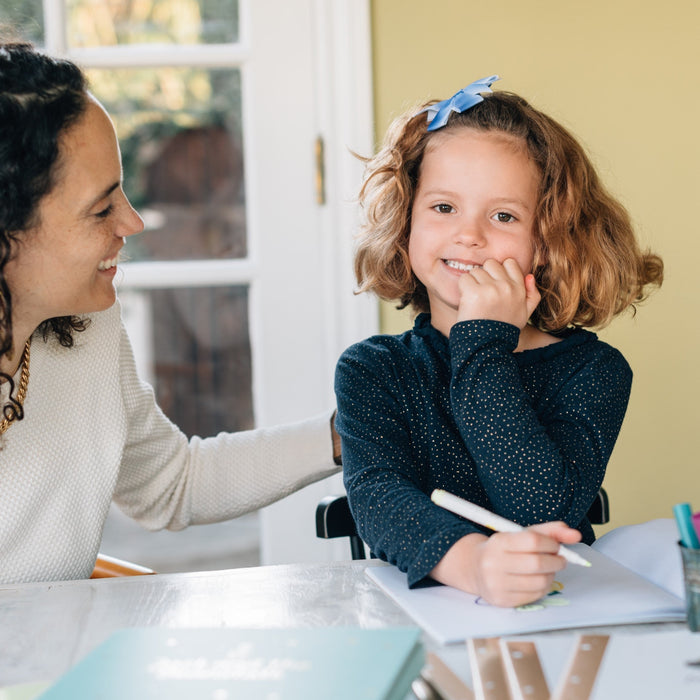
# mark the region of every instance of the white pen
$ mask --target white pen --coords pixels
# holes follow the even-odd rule
[[[495,531],[506,532],[518,532],[524,530],[523,526],[508,520],[479,506],[454,495],[441,489],[436,489],[432,492],[431,500],[439,506]],[[571,563],[583,566],[590,567],[591,563],[570,549],[569,550],[561,544],[557,553]]]

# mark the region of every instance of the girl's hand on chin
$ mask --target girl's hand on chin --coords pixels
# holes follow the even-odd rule
[[[457,321],[482,319],[499,321],[512,324],[521,329],[525,327],[532,313],[537,306],[541,298],[532,274],[523,275],[518,263],[512,258],[508,258],[502,263],[492,259],[487,260],[482,267],[461,275],[459,279],[459,287],[461,295]]]

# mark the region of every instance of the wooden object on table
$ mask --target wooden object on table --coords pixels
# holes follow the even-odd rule
[[[145,575],[151,575],[157,573],[149,568],[127,561],[99,553],[97,558],[95,566],[90,578],[106,578],[126,576]]]

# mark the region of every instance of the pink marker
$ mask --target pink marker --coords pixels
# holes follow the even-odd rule
[[[697,535],[699,540],[700,540],[700,512],[698,512],[692,515],[692,521],[693,527]]]

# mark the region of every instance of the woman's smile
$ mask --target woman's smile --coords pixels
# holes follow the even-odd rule
[[[101,261],[98,265],[98,270],[103,271],[112,270],[116,268],[118,261],[119,256],[118,255],[111,258]]]

